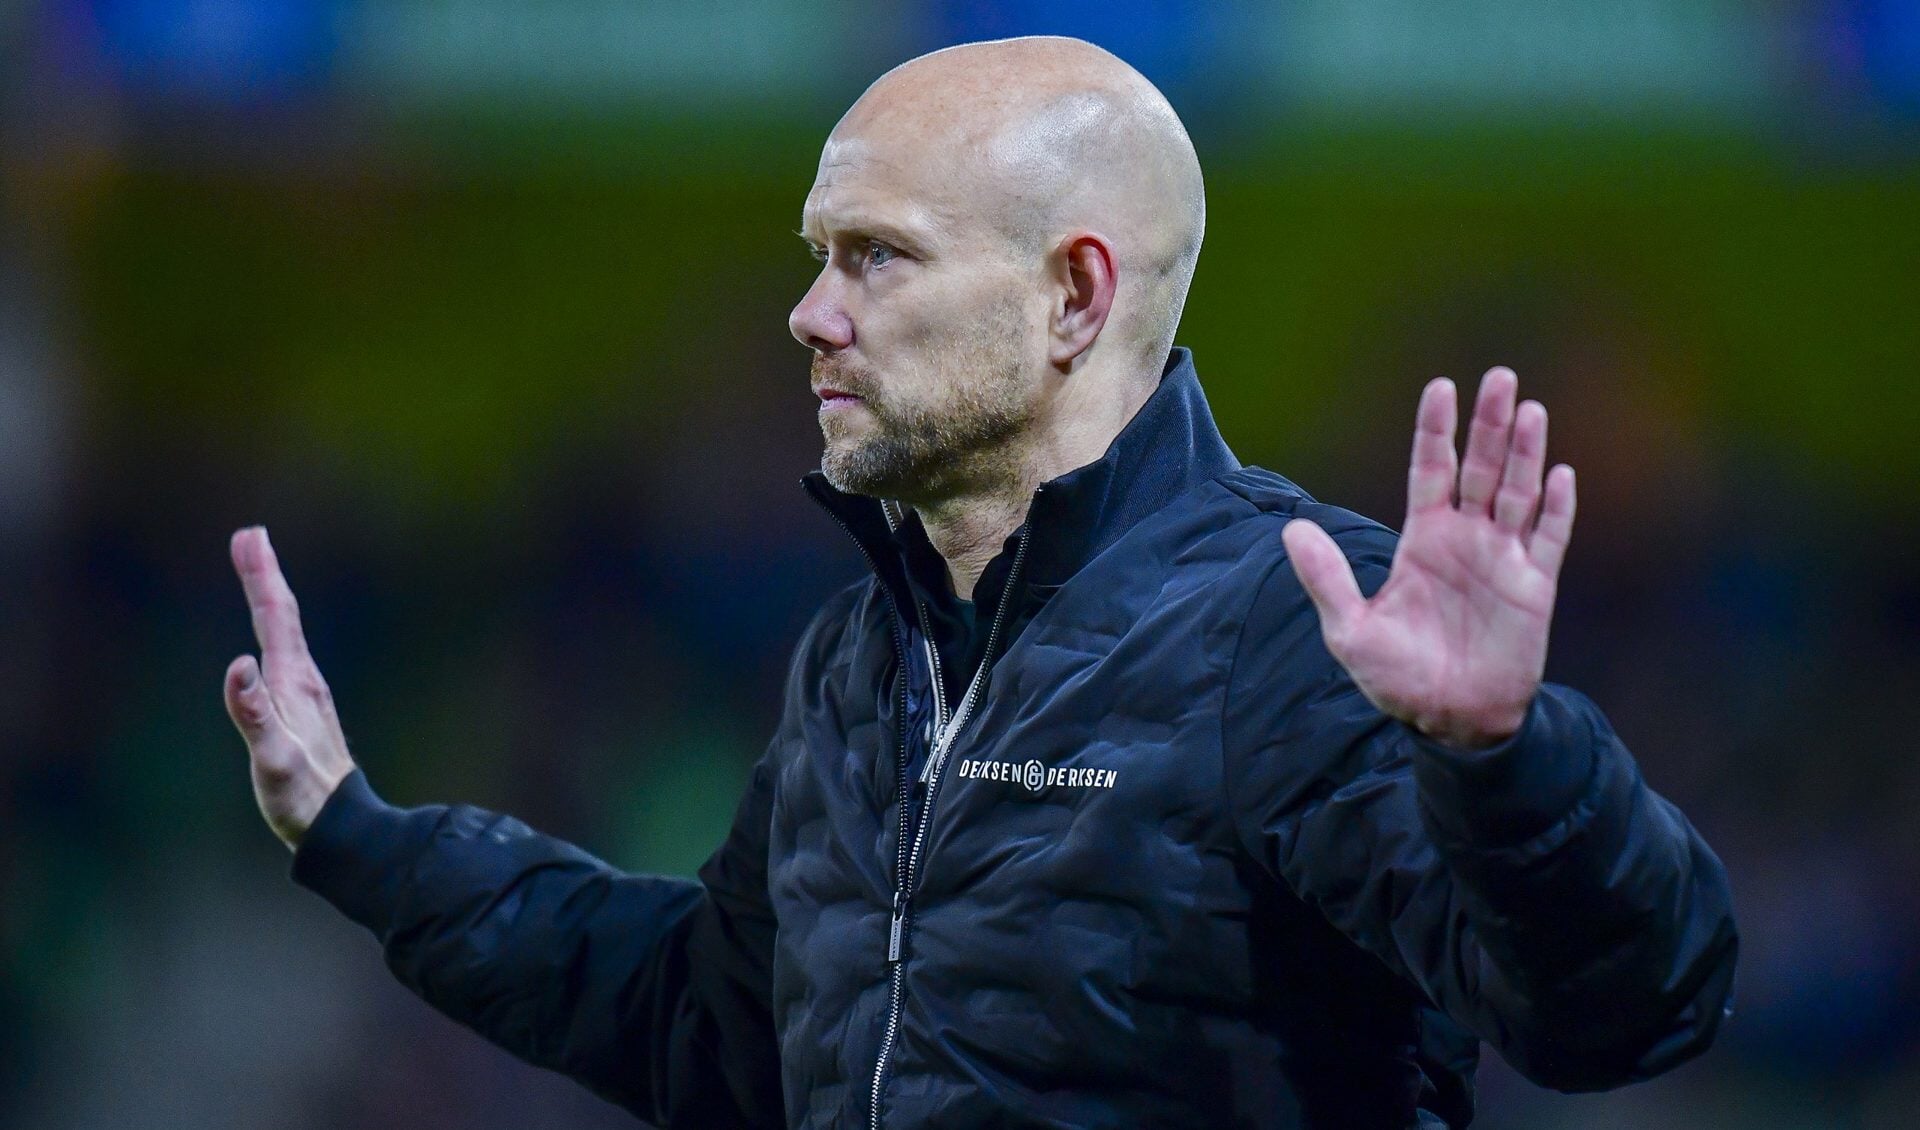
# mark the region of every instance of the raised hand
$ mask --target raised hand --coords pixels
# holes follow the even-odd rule
[[[1371,599],[1363,598],[1349,564],[1330,536],[1309,520],[1294,520],[1283,531],[1283,540],[1303,585],[1318,610],[1326,646],[1374,706],[1451,746],[1476,749],[1493,744],[1518,730],[1542,678],[1558,576],[1575,516],[1575,485],[1572,467],[1557,464],[1542,480],[1548,413],[1534,400],[1515,406],[1518,379],[1509,368],[1493,368],[1481,381],[1463,463],[1455,457],[1456,390],[1444,377],[1428,383],[1420,400],[1410,469],[1407,515],[1388,578]]]
[[[294,597],[281,572],[264,527],[238,530],[231,539],[231,557],[246,594],[262,659],[257,664],[252,654],[238,657],[227,668],[223,692],[229,714],[248,744],[256,802],[272,831],[290,848],[295,848],[334,789],[354,769],[328,687],[308,651]]]

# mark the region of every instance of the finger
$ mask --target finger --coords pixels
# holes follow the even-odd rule
[[[1548,419],[1545,407],[1536,401],[1528,400],[1519,405],[1515,418],[1510,449],[1494,507],[1496,524],[1502,531],[1518,534],[1523,532],[1534,517],[1541,496],[1541,478],[1546,445]]]
[[[1318,612],[1329,649],[1338,655],[1343,641],[1359,619],[1366,603],[1347,559],[1330,536],[1311,520],[1297,519],[1288,523],[1282,532],[1283,541],[1303,586]]]
[[[1418,511],[1439,506],[1450,506],[1458,470],[1455,446],[1457,415],[1457,395],[1453,381],[1438,377],[1427,384],[1419,400],[1408,483],[1408,519]]]
[[[264,739],[278,726],[280,721],[271,696],[267,691],[258,666],[252,655],[242,655],[229,664],[224,681],[224,699],[230,718],[250,746]]]
[[[308,659],[308,655],[295,598],[282,573],[264,527],[250,527],[234,533],[230,546],[234,566],[245,591],[257,640],[262,650],[261,663],[269,677],[277,677],[277,667]]]
[[[1459,482],[1460,508],[1464,513],[1490,514],[1492,500],[1506,459],[1514,413],[1517,378],[1511,369],[1496,366],[1487,372],[1480,383]]]
[[[1528,546],[1529,555],[1540,568],[1550,576],[1557,577],[1569,542],[1576,509],[1575,474],[1570,466],[1561,463],[1547,473],[1539,520]]]
[[[298,745],[280,714],[254,657],[243,654],[228,666],[224,685],[226,706],[230,717],[246,742],[251,763],[259,781],[277,783],[290,779],[298,760]]]

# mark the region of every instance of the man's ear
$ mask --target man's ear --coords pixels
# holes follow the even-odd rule
[[[1051,258],[1056,289],[1056,304],[1050,323],[1049,361],[1063,372],[1070,371],[1077,359],[1089,350],[1103,329],[1111,310],[1117,287],[1116,257],[1111,243],[1099,233],[1080,232],[1062,239]]]

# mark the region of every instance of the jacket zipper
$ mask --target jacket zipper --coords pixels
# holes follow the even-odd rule
[[[900,821],[896,875],[903,875],[908,865],[909,814],[907,768],[908,650],[903,618],[897,601],[884,579],[872,554],[842,518],[828,509],[828,513],[860,551],[888,603],[897,671],[896,681],[898,689],[896,708],[898,744],[896,757],[897,793],[900,806]],[[899,951],[903,921],[900,910],[903,886],[897,886],[894,893],[889,939],[890,991],[889,1017],[879,1061],[883,1064],[898,1028],[903,974],[901,965],[891,957]],[[873,1120],[878,1126],[879,1079],[877,1070],[873,1093]],[[890,530],[895,523],[891,509],[883,506]]]
[[[925,623],[924,609],[916,608],[927,649],[935,695],[936,733],[920,778],[925,787],[921,819],[908,847],[909,815],[905,757],[904,666],[902,671],[900,856],[890,918],[887,960],[891,972],[888,1019],[876,1062],[871,1093],[870,1128],[880,1130],[880,1110],[888,1064],[898,1033],[903,1005],[904,973],[903,944],[916,868],[931,822],[941,773],[949,750],[968,720],[995,655],[996,644],[1018,583],[1031,534],[1030,525],[1020,538],[979,665],[951,718],[945,717],[943,675]],[[888,521],[893,524],[892,511],[888,511]]]

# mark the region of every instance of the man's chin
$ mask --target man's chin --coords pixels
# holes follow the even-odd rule
[[[871,452],[829,443],[823,454],[820,469],[829,484],[842,493],[880,498],[899,499],[912,493],[909,477],[900,473],[898,468],[888,466]]]
[[[854,471],[833,460],[823,459],[820,469],[823,476],[834,489],[844,494],[883,498],[897,497],[897,492],[889,491],[887,482]]]

